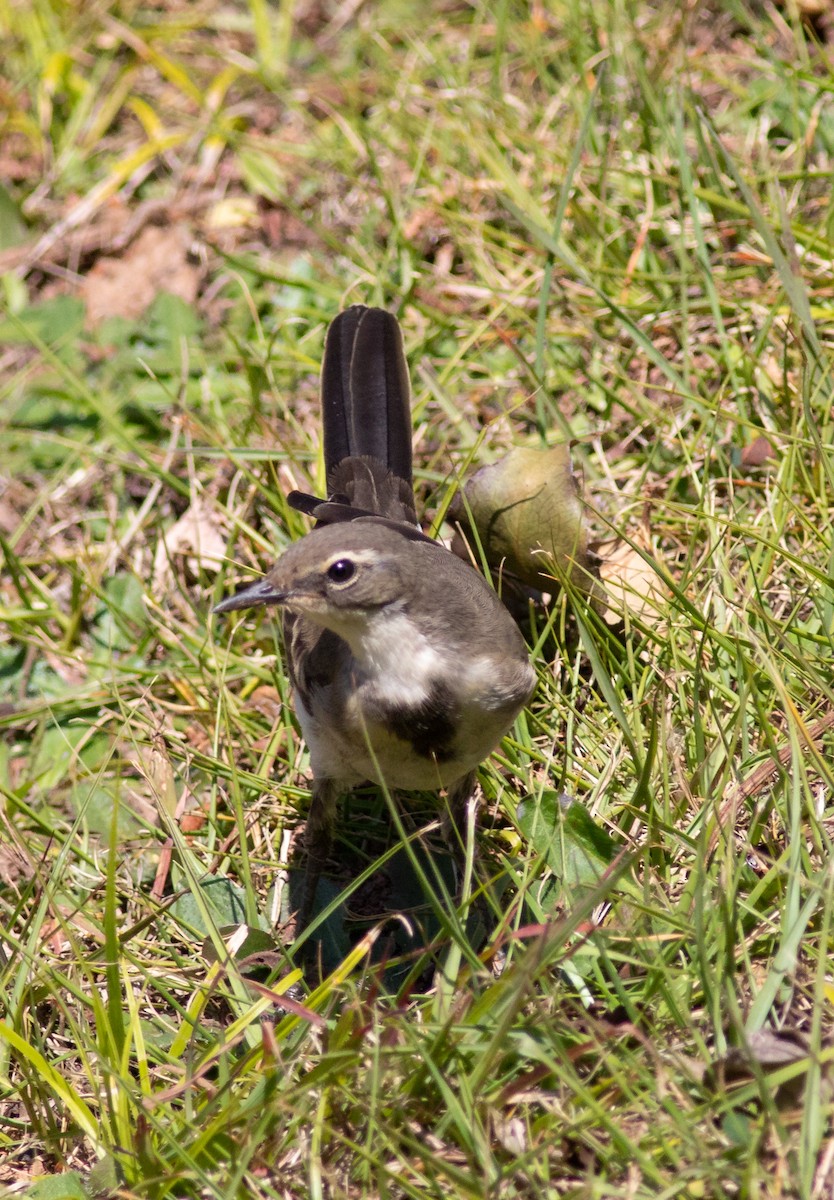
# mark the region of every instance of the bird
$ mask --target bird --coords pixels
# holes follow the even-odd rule
[[[296,928],[301,932],[313,915],[317,885],[331,853],[339,799],[357,785],[370,782],[398,793],[445,789],[452,823],[460,833],[467,802],[474,793],[477,766],[491,754],[533,694],[536,678],[521,631],[490,584],[474,567],[422,532],[417,520],[412,474],[412,431],[409,375],[399,322],[388,310],[356,304],[338,313],[327,331],[321,377],[321,400],[327,500],[294,490],[287,503],[316,519],[316,527],[286,549],[266,576],[216,604],[218,615],[252,607],[277,606],[282,610],[285,654],[297,717],[309,751],[312,785],[306,833],[307,866]]]

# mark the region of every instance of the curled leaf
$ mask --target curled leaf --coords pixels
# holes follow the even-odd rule
[[[581,494],[572,468],[569,448],[563,444],[544,449],[516,447],[495,464],[482,468],[463,486],[463,497],[457,496],[450,515],[469,531],[473,525],[490,566],[508,571],[529,587],[552,592],[556,583],[568,582],[601,604],[603,592],[589,554]]]

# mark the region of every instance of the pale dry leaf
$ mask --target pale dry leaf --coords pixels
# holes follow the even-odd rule
[[[198,498],[167,531],[157,546],[154,558],[153,577],[153,588],[156,593],[166,590],[172,580],[171,562],[180,557],[184,557],[187,569],[194,575],[201,571],[217,572],[224,563],[226,556],[226,539],[215,510],[205,499]]]
[[[639,552],[640,548],[649,552],[648,539],[639,531],[629,542],[619,540],[608,553],[602,552],[600,572],[609,603],[606,619],[613,624],[620,620],[627,612],[647,624],[657,626],[664,617],[667,604],[667,590],[659,574]]]
[[[785,1027],[781,1030],[762,1028],[748,1035],[748,1046],[751,1057],[762,1066],[769,1069],[776,1068],[795,1062],[808,1056],[809,1052],[807,1039],[801,1031]]]
[[[147,781],[154,800],[159,807],[174,817],[177,807],[177,796],[175,772],[163,738],[157,734],[152,737],[150,746],[142,748],[137,760],[137,765]]]
[[[205,215],[204,222],[205,228],[211,231],[217,231],[231,228],[254,227],[259,223],[259,215],[257,203],[251,197],[237,196],[223,199],[214,204]]]
[[[808,1060],[810,1055],[807,1037],[801,1030],[784,1027],[780,1030],[764,1028],[751,1032],[743,1046],[730,1047],[726,1054],[711,1064],[706,1077],[713,1085],[724,1089],[731,1085],[740,1083],[756,1077],[756,1067],[766,1073]],[[805,1072],[801,1071],[775,1086],[774,1099],[781,1111],[802,1104],[806,1083]],[[830,1096],[830,1082],[827,1072],[823,1077],[823,1095]]]
[[[123,255],[99,258],[84,279],[80,294],[86,305],[86,324],[93,327],[108,317],[118,316],[133,320],[140,316],[161,292],[168,292],[190,304],[196,300],[200,273],[198,267],[188,260],[191,238],[187,228],[181,224],[172,224],[165,227],[149,226],[142,230]]]
[[[496,1139],[504,1150],[511,1155],[523,1155],[529,1148],[528,1130],[526,1122],[517,1116],[503,1117],[494,1113],[493,1118],[493,1128]]]
[[[247,702],[248,707],[258,712],[268,720],[275,724],[283,717],[284,706],[280,695],[276,688],[270,685],[260,685],[252,693]]]
[[[11,535],[17,531],[21,523],[21,519],[20,515],[13,506],[9,504],[4,500],[0,498],[0,531],[7,535]]]
[[[760,356],[757,364],[760,370],[763,370],[768,380],[777,388],[784,388],[786,381],[785,371],[782,359],[778,357],[772,352],[766,352]]]
[[[184,735],[186,744],[201,754],[208,754],[211,752],[212,742],[205,728],[196,722],[192,722],[185,728]]]

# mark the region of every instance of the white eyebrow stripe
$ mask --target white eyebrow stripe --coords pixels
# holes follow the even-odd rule
[[[361,564],[373,564],[379,562],[381,557],[378,551],[371,549],[362,549],[356,550],[352,549],[333,553],[323,561],[324,568],[328,568],[337,562],[345,560]]]

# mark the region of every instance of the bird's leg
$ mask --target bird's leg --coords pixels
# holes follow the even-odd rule
[[[321,778],[313,781],[311,805],[307,821],[306,838],[307,861],[301,903],[297,921],[297,933],[301,933],[310,922],[313,913],[318,883],[329,857],[332,846],[337,804],[341,789],[333,779]]]
[[[448,789],[445,810],[442,821],[444,839],[457,858],[461,858],[466,852],[467,814],[468,803],[473,796],[477,785],[477,773],[473,771],[468,773]]]
[[[457,881],[458,903],[463,899],[461,894],[465,876],[469,805],[474,804],[477,785],[477,774],[473,770],[448,789],[446,811],[443,818],[443,835],[454,857],[458,877]],[[482,943],[489,927],[489,907],[485,895],[479,895],[471,903],[467,925],[468,935],[473,944]],[[477,845],[472,851],[477,862]],[[475,878],[476,891],[478,885]]]

